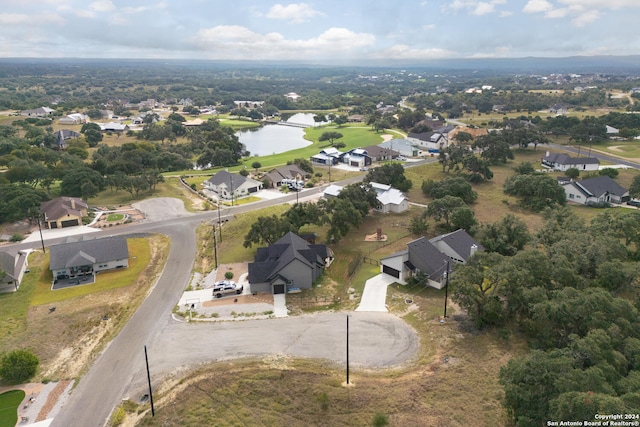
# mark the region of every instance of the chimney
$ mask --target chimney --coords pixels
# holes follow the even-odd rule
[[[545,157],[549,157],[550,153],[549,151],[546,151],[546,153]]]
[[[478,250],[478,246],[476,244],[472,244],[470,248],[470,256],[473,256],[476,252]]]
[[[76,208],[75,203],[75,199],[73,198],[70,199],[71,204],[71,208],[75,210]]]

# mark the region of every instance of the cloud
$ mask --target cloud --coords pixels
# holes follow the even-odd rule
[[[374,56],[378,58],[414,59],[418,60],[423,59],[435,59],[453,57],[455,53],[449,50],[437,48],[420,49],[414,48],[404,44],[398,44],[400,45],[395,45]]]
[[[12,26],[13,25],[23,25],[46,24],[48,23],[63,24],[66,22],[63,18],[55,14],[28,15],[24,14],[0,14],[0,25]]]
[[[595,10],[591,10],[580,14],[575,18],[572,21],[573,24],[579,27],[586,25],[595,21],[600,17],[599,11]]]
[[[488,1],[472,0],[455,0],[447,5],[443,5],[442,9],[443,12],[451,11],[456,13],[462,10],[466,10],[473,15],[480,16],[486,15],[496,11],[496,6],[506,4],[506,0],[492,0]]]
[[[324,14],[315,10],[309,5],[305,3],[299,3],[297,4],[290,4],[285,6],[280,4],[273,5],[266,15],[266,18],[284,20],[293,23],[299,24],[307,21],[314,16],[324,16]]]
[[[546,0],[529,0],[523,9],[523,12],[528,13],[534,13],[547,12],[552,11],[554,7],[551,3]]]
[[[264,34],[257,33],[245,27],[234,25],[232,26],[219,26],[199,30],[196,35],[191,41],[198,49],[210,53],[212,57],[232,59],[238,58],[267,59],[288,59],[310,55],[318,57],[329,57],[336,54],[355,52],[362,48],[373,46],[375,42],[375,36],[367,33],[357,33],[344,28],[331,28],[315,37],[307,39],[287,39],[279,33],[275,32]]]
[[[513,12],[511,11],[501,11],[499,16],[502,18],[505,18],[513,15]]]
[[[111,0],[98,0],[89,4],[89,10],[103,13],[112,11],[116,9],[116,7]]]
[[[573,6],[580,6],[589,9],[618,9],[626,7],[634,8],[640,8],[640,3],[636,0],[557,0],[562,4]]]

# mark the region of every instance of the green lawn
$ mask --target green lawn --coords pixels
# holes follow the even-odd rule
[[[112,213],[108,215],[106,221],[109,222],[119,221],[123,219],[124,218],[124,214],[116,213]]]
[[[132,284],[138,277],[142,271],[147,265],[150,259],[150,249],[147,239],[141,238],[128,239],[129,257],[129,268],[101,272],[96,277],[96,282],[92,284],[79,286],[56,290],[51,290],[52,274],[48,267],[49,263],[48,254],[43,262],[46,267],[41,270],[31,304],[36,306],[39,305],[48,304],[98,292],[127,286]]]
[[[22,390],[13,390],[0,394],[0,427],[13,427],[17,424],[18,418],[18,408],[25,396],[25,392]]]

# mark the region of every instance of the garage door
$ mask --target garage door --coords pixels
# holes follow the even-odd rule
[[[284,294],[285,292],[285,284],[276,284],[274,285],[273,286],[273,293],[276,294]]]
[[[383,273],[390,275],[396,278],[400,278],[400,271],[392,268],[388,266],[384,265],[383,266]]]
[[[62,221],[61,225],[62,225],[63,228],[66,227],[76,226],[80,224],[79,223],[77,219],[72,220]]]

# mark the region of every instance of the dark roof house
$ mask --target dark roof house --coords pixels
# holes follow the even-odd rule
[[[621,203],[630,200],[629,191],[621,186],[614,180],[610,177],[605,175],[594,177],[579,181],[572,181],[567,183],[561,184],[565,191],[566,195],[568,201],[574,202],[586,205],[590,205],[604,203]]]
[[[128,267],[128,260],[129,254],[126,238],[119,236],[99,239],[71,242],[50,246],[50,269],[53,273],[54,281],[54,289],[57,282],[80,277],[91,277],[96,273],[105,270]]]
[[[579,170],[584,170],[595,171],[599,169],[599,159],[594,157],[580,158],[575,158],[563,153],[551,153],[547,151],[541,162],[542,166],[551,169],[561,171],[565,171],[571,168],[575,168]]]
[[[276,168],[270,171],[264,175],[264,179],[268,182],[271,187],[279,187],[284,180],[304,181],[304,179],[307,174],[303,171],[296,165],[287,165]]]
[[[478,251],[483,251],[484,247],[480,244],[463,229],[458,229],[458,230],[432,238],[430,242],[436,246],[436,248],[449,257],[459,263],[466,263],[467,259]]]
[[[240,197],[247,196],[262,189],[262,182],[238,174],[230,173],[227,171],[220,171],[203,183],[206,188],[214,192],[219,196],[226,199],[230,199],[233,197]]]
[[[290,232],[268,247],[258,248],[254,261],[248,264],[248,279],[253,293],[262,293],[267,292],[275,294],[285,293],[290,288],[309,289],[320,276],[326,267],[328,267],[333,259],[333,252],[325,245],[312,245],[294,233]]]

